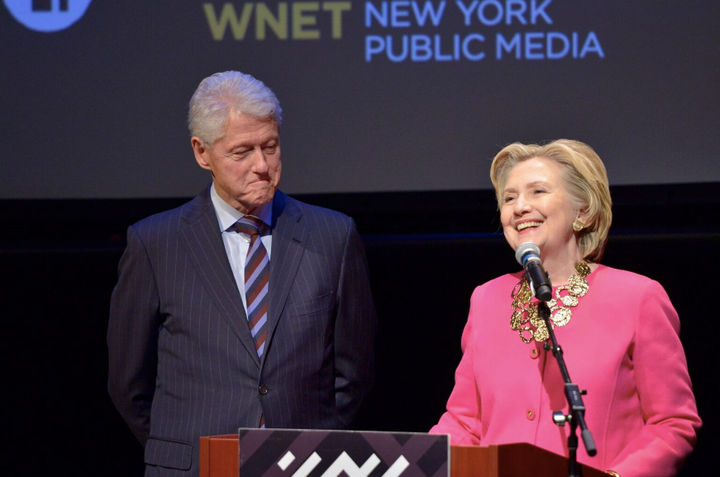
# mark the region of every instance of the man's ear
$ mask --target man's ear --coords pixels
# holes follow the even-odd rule
[[[206,170],[211,170],[211,166],[207,159],[209,151],[204,142],[198,136],[193,136],[191,139],[191,145],[193,149],[196,161],[200,167]]]

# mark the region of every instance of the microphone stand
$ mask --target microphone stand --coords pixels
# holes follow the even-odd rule
[[[545,321],[551,344],[546,341],[543,348],[547,351],[552,350],[557,362],[565,384],[565,394],[569,407],[569,412],[566,416],[562,411],[553,411],[553,420],[557,425],[562,427],[566,422],[570,422],[570,433],[568,437],[569,463],[569,477],[581,477],[581,470],[577,463],[577,450],[578,446],[577,427],[580,426],[584,445],[589,456],[594,456],[597,452],[593,437],[584,419],[585,407],[581,395],[587,394],[586,390],[581,391],[577,385],[572,383],[563,357],[563,352],[556,339],[553,328],[550,322],[550,310],[545,302],[541,301],[538,305],[539,316]]]

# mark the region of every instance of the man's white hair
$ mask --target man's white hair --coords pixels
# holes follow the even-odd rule
[[[206,145],[211,147],[218,140],[222,138],[230,113],[247,115],[273,122],[280,126],[282,118],[282,109],[276,96],[264,83],[250,75],[235,71],[228,71],[214,74],[202,80],[190,101],[188,119],[188,124],[191,135],[199,137]]]

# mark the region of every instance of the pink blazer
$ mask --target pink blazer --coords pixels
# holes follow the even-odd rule
[[[566,326],[555,328],[572,380],[588,393],[583,399],[587,409],[585,417],[599,450],[595,457],[588,456],[581,442],[577,453],[579,461],[602,470],[612,469],[625,477],[658,477],[675,475],[695,444],[697,430],[701,427],[679,333],[679,318],[661,284],[642,276],[601,265],[588,276],[589,292],[572,311],[572,319]],[[536,343],[525,344],[510,327],[511,293],[522,273],[503,275],[477,288],[472,295],[469,317],[462,338],[463,357],[456,371],[456,383],[447,404],[447,410],[430,432],[450,434],[453,445],[482,445],[527,442],[567,457],[568,426],[559,427],[551,420],[552,410],[567,410],[563,383],[555,358]]]

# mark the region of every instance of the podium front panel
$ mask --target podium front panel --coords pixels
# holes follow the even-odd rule
[[[240,428],[239,433],[239,475],[246,477],[330,477],[335,476],[366,477],[449,477],[450,446],[448,436],[419,433],[401,433],[358,431],[260,429]]]

